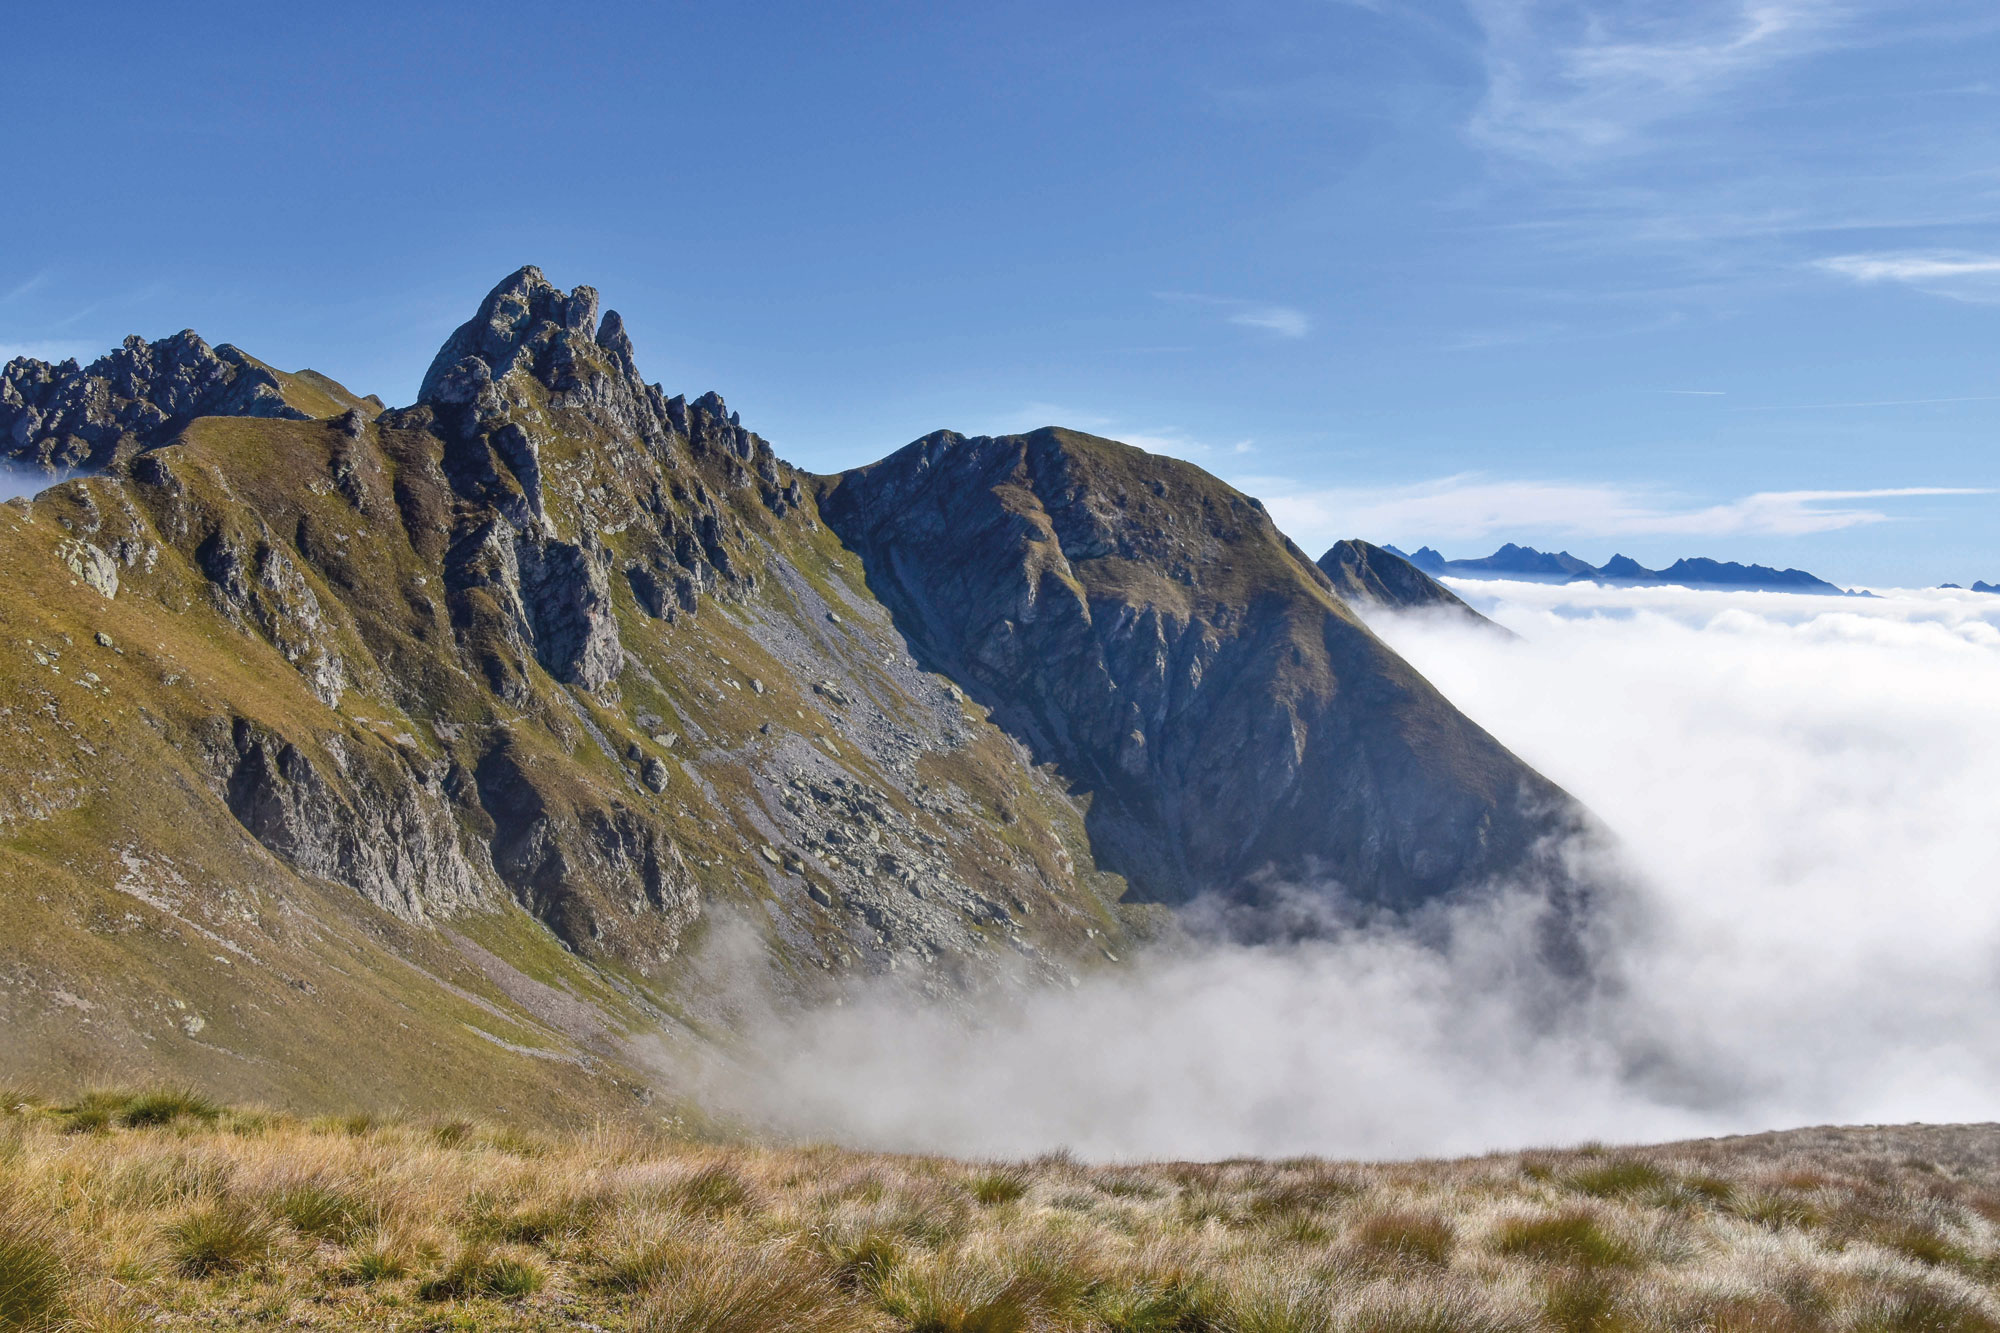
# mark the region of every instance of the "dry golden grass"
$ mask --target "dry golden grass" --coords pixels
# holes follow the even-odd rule
[[[495,1126],[295,1117],[214,1106],[190,1094],[96,1095],[56,1106],[10,1097],[0,1119],[0,1329],[620,1329],[658,1333],[1127,1331],[1131,1333],[1528,1333],[1532,1330],[1901,1333],[2000,1333],[2000,1128],[1817,1131],[1612,1152],[1597,1150],[1380,1165],[1296,1161],[1087,1166],[1062,1156],[1008,1163],[689,1143],[622,1129],[543,1137]]]

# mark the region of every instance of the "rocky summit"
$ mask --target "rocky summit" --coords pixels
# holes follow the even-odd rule
[[[1139,897],[1178,904],[1207,892],[1235,899],[1278,882],[1359,901],[1406,907],[1519,868],[1565,798],[1469,721],[1362,625],[1320,569],[1277,530],[1261,505],[1191,465],[1076,432],[1049,428],[1025,436],[968,439],[945,431],[821,485],[821,512],[866,567],[870,582],[924,662],[961,683],[1010,731],[1090,799],[1087,825],[1099,863],[1125,877]]]
[[[655,1095],[662,1053],[726,1032],[747,979],[786,1004],[833,997],[846,976],[896,972],[914,989],[948,997],[989,977],[1065,983],[1173,927],[1170,907],[1210,895],[1251,904],[1280,887],[1346,910],[1411,909],[1540,871],[1553,836],[1581,826],[1576,806],[1456,710],[1360,623],[1340,586],[1279,533],[1259,504],[1188,464],[1058,428],[996,439],[937,433],[857,471],[821,478],[788,466],[713,393],[688,401],[642,379],[620,316],[524,267],[496,287],[437,354],[414,405],[392,410],[309,371],[288,374],[191,334],[126,346],[91,365],[10,362],[0,400],[8,459],[72,479],[0,509],[0,1008],[8,1027],[0,1079],[193,1077],[232,1095],[575,1117]]]
[[[0,374],[0,461],[51,473],[101,469],[141,448],[165,442],[199,416],[240,416],[303,420],[347,409],[378,411],[384,406],[377,398],[357,399],[336,383],[310,371],[288,376],[225,344],[212,348],[190,329],[176,335],[149,344],[135,336],[85,369],[72,360],[57,365],[25,357],[13,359]]]
[[[1445,614],[1456,620],[1477,625],[1502,634],[1511,635],[1405,557],[1362,540],[1352,539],[1336,543],[1316,563],[1346,602],[1368,604],[1390,610]]]

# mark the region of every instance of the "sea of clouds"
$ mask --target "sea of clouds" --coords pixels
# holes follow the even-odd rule
[[[39,470],[16,465],[0,460],[0,501],[26,497],[30,498],[53,483],[48,474]]]
[[[1947,592],[1890,592],[1876,599],[1503,583],[1458,585],[1519,639],[1436,617],[1378,616],[1373,625],[1468,714],[1590,807],[1617,837],[1626,902],[1603,918],[1599,984],[1582,990],[1535,965],[1530,911],[1505,893],[1459,913],[1443,947],[1388,929],[1291,946],[1216,945],[1142,960],[1067,988],[1012,990],[973,1016],[875,988],[833,1007],[756,1024],[746,1057],[710,1088],[745,1114],[786,1132],[900,1149],[1011,1156],[1065,1147],[1092,1159],[1254,1155],[1412,1156],[1594,1140],[1640,1141],[1821,1123],[1991,1120],[2000,1114],[2000,598]]]

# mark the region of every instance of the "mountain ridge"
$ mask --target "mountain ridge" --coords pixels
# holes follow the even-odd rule
[[[1357,599],[1390,609],[1404,611],[1442,612],[1503,634],[1512,635],[1392,548],[1376,546],[1358,538],[1336,543],[1315,562],[1341,595],[1351,602]]]
[[[688,401],[640,378],[622,320],[586,286],[563,292],[530,266],[499,283],[437,354],[415,404],[389,410],[339,389],[278,413],[259,365],[182,341],[190,365],[236,367],[208,404],[244,410],[179,419],[180,377],[134,378],[135,396],[93,369],[8,374],[84,411],[25,430],[38,457],[99,467],[0,510],[0,675],[9,695],[0,750],[0,1011],[22,1039],[0,1058],[0,1076],[36,1079],[57,1068],[200,1078],[229,1093],[285,1101],[341,1081],[380,1105],[445,1106],[466,1095],[533,1102],[553,1117],[655,1096],[662,1053],[728,1030],[732,987],[752,975],[788,1004],[828,1000],[845,977],[898,973],[941,996],[992,977],[1068,981],[1175,927],[1157,904],[1210,888],[1252,899],[1276,879],[1311,887],[1331,904],[1412,910],[1514,877],[1556,876],[1544,851],[1586,821],[1572,801],[1464,718],[1373,636],[1255,503],[1193,467],[1069,431],[994,440],[932,435],[865,469],[819,478],[788,465],[712,393]],[[1007,637],[1067,665],[1026,694],[1007,665]],[[721,981],[705,958],[737,933],[749,942]],[[896,561],[947,536],[957,561]]]
[[[1600,568],[1566,552],[1549,553],[1507,542],[1489,556],[1476,559],[1448,560],[1430,546],[1406,555],[1393,546],[1382,548],[1405,559],[1427,574],[1479,578],[1520,578],[1555,582],[1592,581],[1645,586],[1669,585],[1848,595],[1846,590],[1801,570],[1718,561],[1704,557],[1682,558],[1664,570],[1648,569],[1624,554],[1616,554]]]

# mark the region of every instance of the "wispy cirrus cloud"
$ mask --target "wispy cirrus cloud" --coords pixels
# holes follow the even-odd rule
[[[2000,301],[2000,255],[1961,251],[1894,251],[1837,255],[1815,261],[1814,268],[1863,284],[1894,283],[1953,299],[1985,303]]]
[[[1475,141],[1514,155],[1566,163],[1631,145],[1646,129],[1696,108],[1746,79],[1825,44],[1847,21],[1854,5],[1795,0],[1692,0],[1674,6],[1635,0],[1472,0],[1469,10],[1483,33],[1487,92],[1468,127]]]
[[[1228,315],[1227,322],[1240,326],[1265,330],[1286,338],[1303,338],[1311,331],[1311,321],[1304,312],[1289,307],[1270,305],[1248,305]]]
[[[1308,547],[1357,535],[1379,540],[1471,540],[1533,532],[1569,537],[1694,536],[1801,536],[1889,521],[1895,516],[1874,501],[1991,494],[1980,487],[1919,487],[1761,492],[1721,503],[1687,503],[1655,489],[1610,483],[1539,480],[1495,480],[1472,474],[1461,474],[1412,485],[1377,488],[1300,488],[1276,478],[1244,478],[1235,484],[1262,497],[1278,525]]]
[[[1251,300],[1185,292],[1155,292],[1155,298],[1165,302],[1209,308],[1219,313],[1226,323],[1262,331],[1289,339],[1304,338],[1311,332],[1313,325],[1309,314],[1294,307]]]

